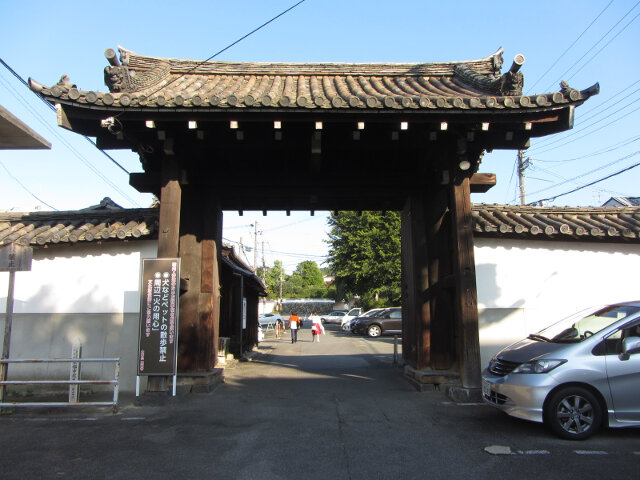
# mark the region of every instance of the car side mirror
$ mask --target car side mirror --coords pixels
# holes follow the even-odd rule
[[[620,360],[625,361],[629,359],[632,354],[640,353],[640,337],[633,336],[629,337],[623,339],[622,344],[622,352],[619,356]]]

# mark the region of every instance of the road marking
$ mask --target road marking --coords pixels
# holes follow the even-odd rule
[[[120,420],[125,421],[143,421],[147,419],[144,417],[125,417]]]
[[[574,450],[574,454],[575,453],[579,455],[608,455],[608,452],[603,451],[599,451],[593,450],[595,451],[587,450]]]
[[[490,446],[484,448],[485,451],[490,454],[495,455],[512,455],[515,453],[513,452],[512,452],[510,447],[506,446],[494,445]]]
[[[552,452],[550,452],[546,450],[527,450],[523,451],[518,451],[518,453],[526,455],[548,455]]]

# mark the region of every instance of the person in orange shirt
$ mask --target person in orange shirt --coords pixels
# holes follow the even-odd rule
[[[292,343],[296,343],[297,341],[297,334],[299,326],[300,319],[297,314],[297,312],[293,312],[289,319],[290,324],[291,338]]]

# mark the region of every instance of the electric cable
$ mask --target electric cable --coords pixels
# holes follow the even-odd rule
[[[190,69],[175,78],[166,84],[160,87],[146,96],[149,97],[154,95],[163,89],[174,83],[185,75],[189,74],[201,66],[247,38],[284,15],[306,1],[307,0],[301,0],[296,3],[272,18],[258,27],[243,36],[206,59],[198,63]]]
[[[602,47],[595,53],[585,62],[584,62],[582,66],[569,77],[568,76],[567,81],[572,79],[574,77],[586,66],[598,55],[613,41],[623,32],[628,28],[630,24],[634,22],[639,16],[640,18],[640,13],[639,13],[626,25],[612,38]]]
[[[581,57],[562,74],[556,81],[552,82],[550,86],[545,89],[546,92],[551,89],[555,85],[578,64],[601,42],[631,13],[640,3],[639,0],[621,19],[602,36],[600,38],[596,43],[587,50],[585,54]]]
[[[13,88],[4,78],[0,76],[0,81],[8,90],[12,91],[14,95],[44,126],[53,135],[79,160],[88,168],[108,185],[126,199],[132,204],[140,208],[140,205],[123,191],[92,164],[68,141],[62,136],[58,130],[52,128],[32,106],[26,101],[22,95]]]
[[[70,151],[95,174],[100,178],[108,185],[134,205],[140,207],[139,204],[125,193],[116,185],[98,170],[78,151],[65,139],[60,134],[60,132],[52,128],[49,123],[45,121],[42,117],[25,98],[10,85],[4,78],[0,76],[0,81],[7,89],[11,91],[15,98],[19,100],[25,108],[31,112],[38,121]],[[45,104],[51,106],[46,100]]]
[[[640,162],[639,162],[624,169],[592,182],[567,192],[533,202],[527,205],[534,205],[539,204],[543,202],[550,201],[554,201],[558,198],[575,192],[606,180],[640,166]]]
[[[547,160],[536,158],[535,161],[545,163],[568,163],[600,155],[614,151],[624,147],[633,143],[640,140],[640,135],[634,137],[630,137],[617,143],[604,147],[600,150],[595,151],[588,154],[577,157],[567,159],[559,160]]]
[[[611,0],[604,8],[595,18],[564,52],[558,57],[555,61],[538,79],[534,84],[529,87],[528,92],[532,91],[533,89],[548,72],[556,65],[592,26],[609,7],[613,2],[615,0]]]
[[[0,165],[15,182],[16,182],[27,192],[35,199],[39,202],[45,205],[51,209],[55,211],[59,211],[58,209],[52,206],[37,196],[23,184],[21,183],[19,179],[14,176],[0,160]]]
[[[128,175],[131,173],[126,169],[110,155],[105,152],[104,150],[99,148],[96,143],[89,137],[85,135],[79,135],[91,144],[99,151],[105,156],[113,163],[122,170]],[[0,59],[0,63],[15,77],[30,91],[28,84],[18,73],[1,58]],[[42,96],[34,92],[32,92],[49,108],[56,113],[56,108]]]
[[[546,148],[547,146],[551,146],[555,141],[544,146],[542,150],[538,152],[538,154],[545,153],[559,148],[593,134],[593,132],[587,132],[580,136],[550,148]],[[629,104],[604,118],[597,121],[588,126],[578,130],[571,134],[564,136],[556,141],[562,141],[585,130],[589,129],[595,126],[600,122],[609,118],[613,115],[632,105],[637,102],[633,102]],[[600,131],[611,125],[625,118],[639,110],[639,107],[619,117],[604,125],[599,127]]]
[[[576,180],[597,172],[605,168],[607,168],[615,164],[633,157],[639,155],[640,151],[637,151],[633,153],[620,158],[609,163],[605,165],[599,166],[587,172],[585,172],[570,179],[568,179],[560,183],[552,185],[536,191],[532,192],[531,195],[537,194],[550,189],[558,187],[567,183],[572,182]]]

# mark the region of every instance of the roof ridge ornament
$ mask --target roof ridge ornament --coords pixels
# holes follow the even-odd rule
[[[525,56],[521,54],[517,54],[508,72],[500,76],[489,76],[478,73],[466,65],[459,65],[455,67],[454,73],[462,81],[490,93],[505,96],[519,96],[523,94],[524,76],[519,70],[525,61]],[[494,65],[497,69],[498,74],[502,63],[502,55],[494,56]]]
[[[111,93],[128,92],[135,92],[149,88],[159,83],[169,75],[170,71],[170,64],[166,61],[161,61],[153,62],[140,69],[140,74],[136,74],[136,69],[129,64],[130,56],[128,51],[122,47],[118,47],[120,55],[120,60],[118,60],[115,50],[111,48],[107,49],[104,54],[110,65],[104,68],[104,80]]]

